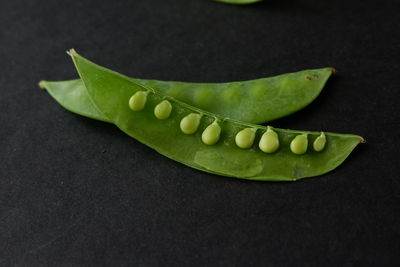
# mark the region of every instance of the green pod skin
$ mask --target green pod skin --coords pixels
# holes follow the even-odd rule
[[[156,89],[160,92],[193,106],[215,113],[220,116],[253,123],[263,123],[289,115],[303,108],[313,101],[319,94],[330,76],[334,72],[334,68],[322,68],[285,74],[273,77],[239,82],[221,83],[195,83],[136,79],[130,78],[133,82]],[[103,121],[108,121],[107,117],[102,114],[96,109],[88,98],[84,83],[79,80],[56,82],[41,81],[39,85],[50,93],[63,107],[72,112],[85,116]]]
[[[293,154],[290,149],[290,144],[293,138],[300,134],[307,134],[312,141],[319,136],[321,132],[310,132],[286,130],[271,127],[280,137],[280,148],[276,153],[267,155],[256,146],[246,150],[238,148],[235,142],[235,135],[244,128],[256,128],[258,133],[266,132],[267,127],[261,126],[220,117],[208,112],[191,106],[163,94],[154,88],[145,88],[141,85],[133,82],[127,77],[99,66],[85,59],[72,50],[70,54],[84,83],[90,98],[98,109],[111,121],[125,133],[154,149],[163,155],[196,169],[220,175],[248,179],[264,181],[293,181],[298,179],[320,175],[332,170],[342,163],[355,147],[364,140],[361,136],[343,134],[325,133],[327,140],[325,149],[319,153],[311,150],[301,156]],[[201,137],[202,133],[216,118],[220,121],[221,133],[219,142],[211,146],[203,144]],[[181,120],[190,113],[201,114],[203,115],[197,131],[191,135],[184,134],[179,127]],[[136,91],[150,90],[145,108],[140,112],[134,112],[128,107],[127,101]],[[164,99],[168,99],[173,107],[173,111],[167,120],[158,120],[153,114],[154,107]],[[256,134],[256,141],[261,137]]]
[[[63,81],[54,82],[50,81],[39,81],[39,87],[46,90],[62,107],[71,112],[82,116],[101,121],[105,122],[112,123],[107,117],[96,108],[87,94],[86,88],[83,82],[79,79]]]
[[[168,82],[149,80],[131,79],[133,81],[142,85],[145,87],[154,88],[174,98],[192,106],[214,113],[219,116],[252,123],[257,124],[268,122],[291,114],[303,108],[312,102],[320,93],[329,78],[334,72],[334,68],[324,68],[320,69],[307,70],[270,77],[246,81],[223,83],[199,83],[177,82]]]

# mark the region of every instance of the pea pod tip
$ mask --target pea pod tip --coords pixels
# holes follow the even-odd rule
[[[45,90],[46,88],[46,82],[48,81],[42,80],[40,81],[39,81],[38,85],[41,89]]]
[[[72,57],[78,55],[78,54],[74,48],[72,48],[66,51],[66,53]]]

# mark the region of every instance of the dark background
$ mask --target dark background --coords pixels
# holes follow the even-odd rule
[[[0,265],[5,266],[361,266],[395,266],[400,264],[400,197],[399,62],[400,38],[399,23],[400,1],[371,1],[270,0],[251,6],[231,6],[204,0],[129,0],[108,1],[88,0],[76,1],[0,0]],[[61,80],[78,77],[65,50],[73,47],[93,61],[133,77],[190,81],[223,81],[242,80],[331,65],[338,70],[318,99],[304,110],[273,123],[275,127],[360,134],[367,139],[367,144],[359,145],[342,166],[323,176],[292,183],[265,183],[226,178],[200,172],[170,160],[125,135],[114,126],[77,116],[64,110],[44,91],[37,87],[39,79]]]

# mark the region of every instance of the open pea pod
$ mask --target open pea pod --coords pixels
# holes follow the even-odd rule
[[[334,71],[334,68],[326,68],[306,70],[272,77],[240,82],[218,83],[195,83],[151,80],[128,78],[133,82],[156,89],[161,92],[188,104],[222,116],[252,123],[264,123],[293,113],[305,107],[319,95],[325,84]],[[46,81],[41,81],[39,85],[47,90],[51,96],[65,108],[70,111],[87,117],[103,121],[108,121],[106,117],[97,111],[88,98],[85,85],[80,79],[75,80],[54,82]]]
[[[170,158],[196,169],[225,176],[265,181],[290,181],[320,175],[334,169],[341,164],[356,146],[363,141],[362,137],[354,135],[297,131],[260,126],[223,117],[191,106],[163,93],[155,88],[148,87],[134,82],[127,77],[92,63],[71,50],[70,53],[88,94],[96,109],[125,133]]]

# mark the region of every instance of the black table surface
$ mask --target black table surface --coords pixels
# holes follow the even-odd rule
[[[231,6],[206,0],[129,0],[107,1],[85,0],[77,1],[1,0],[0,8],[0,266],[368,266],[395,266],[400,264],[400,129],[400,78],[400,32],[398,28],[400,5],[398,0],[372,1],[269,0],[252,6]],[[316,101],[302,111],[271,123],[274,127],[360,134],[368,141],[359,146],[339,168],[323,176],[291,183],[266,183],[227,178],[200,172],[166,158],[119,131],[115,126],[81,117],[65,110],[36,85],[40,79],[59,80],[76,78],[77,74],[65,51],[72,47],[93,61],[133,77],[167,80],[220,82],[270,76],[310,68],[333,66],[338,70]]]

